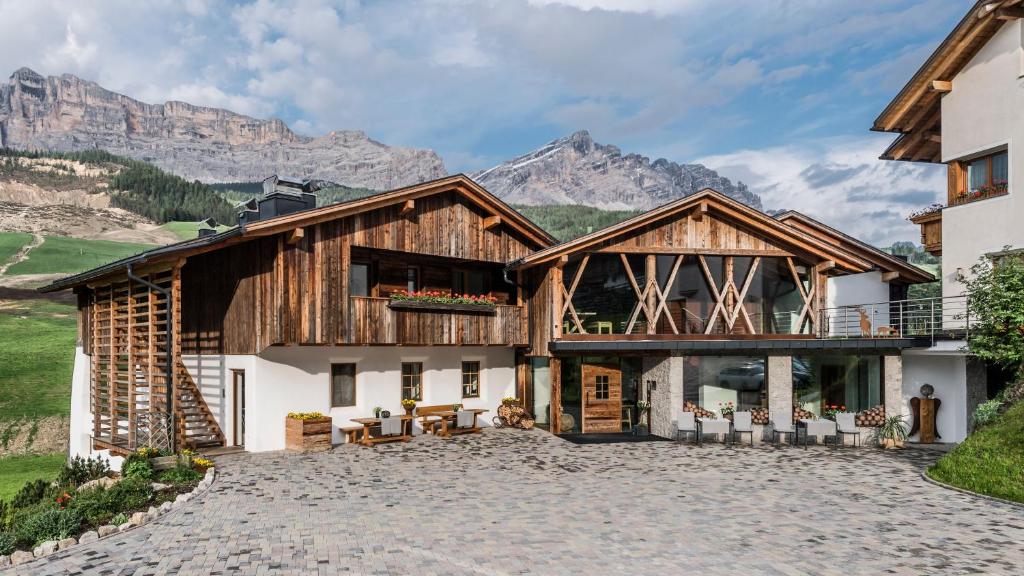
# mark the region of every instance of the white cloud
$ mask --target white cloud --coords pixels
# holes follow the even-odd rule
[[[886,246],[897,240],[918,241],[918,228],[904,219],[910,212],[939,200],[945,189],[945,172],[942,167],[878,160],[878,156],[891,138],[885,135],[872,135],[861,138],[834,138],[760,150],[744,150],[729,154],[705,157],[697,161],[728,177],[743,181],[760,196],[766,209],[794,209],[854,236],[879,246]]]

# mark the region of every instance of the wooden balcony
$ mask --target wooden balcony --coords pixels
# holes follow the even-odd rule
[[[391,308],[389,298],[361,297],[350,297],[349,309],[351,344],[396,345],[427,345],[524,346],[528,344],[526,308],[520,306],[498,305],[490,309],[477,311],[458,307],[449,310],[436,308]]]
[[[942,209],[924,213],[910,218],[912,222],[921,226],[921,242],[925,250],[935,256],[941,256],[942,250]]]

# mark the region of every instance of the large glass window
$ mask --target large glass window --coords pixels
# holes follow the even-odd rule
[[[331,364],[331,407],[349,407],[356,406],[355,364],[351,363]]]
[[[423,365],[418,361],[413,363],[402,363],[401,368],[402,372],[401,377],[402,383],[402,400],[410,399],[417,401],[422,401],[422,379]]]
[[[849,412],[858,412],[882,404],[882,359],[878,356],[834,355],[807,355],[793,358],[793,385],[794,405],[817,415],[823,414],[826,406],[837,406]]]
[[[685,359],[683,384],[684,400],[709,411],[720,413],[721,408],[731,403],[736,410],[742,411],[768,407],[768,403],[765,364],[765,357],[723,356],[690,356]]]
[[[530,357],[530,367],[532,391],[532,413],[536,420],[536,424],[541,427],[546,427],[550,422],[551,383],[548,357]]]
[[[586,265],[572,298],[573,307],[585,331],[591,334],[621,334],[625,332],[637,303],[637,296],[621,258],[618,254],[593,254]],[[627,257],[633,278],[641,288],[645,282],[645,255],[631,255]],[[577,260],[568,264],[563,271],[563,281],[568,291],[571,287],[581,261]],[[572,316],[571,311],[567,311],[563,319],[563,333],[580,333]],[[641,312],[633,323],[631,333],[647,333],[645,318]]]
[[[989,189],[992,193],[1004,192],[1008,179],[1008,153],[1005,151],[966,162],[967,173],[968,191],[973,192],[983,189]]]

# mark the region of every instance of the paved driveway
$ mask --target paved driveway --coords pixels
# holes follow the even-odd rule
[[[272,453],[220,457],[218,479],[208,494],[150,525],[28,565],[32,573],[181,574],[608,574],[634,572],[644,574],[1021,574],[1024,557],[1024,511],[942,489],[922,481],[918,472],[935,456],[919,449],[895,454],[868,450],[697,447],[666,442],[575,446],[539,431],[486,430],[483,435],[443,441],[431,437],[372,449],[346,445],[319,455]]]

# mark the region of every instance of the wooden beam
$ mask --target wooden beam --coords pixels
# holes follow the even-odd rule
[[[695,208],[692,214],[692,219],[695,221],[700,222],[705,214],[708,212],[708,204],[706,201],[702,201]]]
[[[489,230],[500,225],[502,222],[502,218],[497,215],[486,217],[483,221],[483,230]]]
[[[290,244],[295,244],[302,240],[304,236],[304,228],[295,228],[288,234],[287,243]]]
[[[931,90],[935,92],[947,93],[952,91],[952,81],[936,80],[931,81]]]
[[[941,133],[933,131],[928,131],[925,136],[925,139],[931,142],[937,143],[941,143]]]
[[[729,249],[694,247],[653,246],[610,246],[597,249],[597,253],[649,254],[670,255],[693,255],[702,254],[708,256],[723,256],[727,255],[738,256],[767,256],[778,257],[795,256],[792,252],[780,249]]]
[[[834,269],[836,265],[835,261],[831,260],[826,260],[821,262],[817,265],[815,267],[819,272],[823,272]]]
[[[1000,2],[990,2],[982,6],[977,10],[976,17],[980,19],[984,18],[994,12],[999,8]]]
[[[405,216],[411,213],[415,210],[415,199],[409,199],[402,203],[402,206],[400,210],[400,215]]]
[[[882,281],[888,283],[893,281],[899,278],[899,272],[891,271],[893,272],[883,272],[881,277]]]
[[[1024,18],[1024,8],[1018,7],[1004,7],[996,10],[995,18],[1009,21]]]
[[[568,255],[562,255],[557,259],[555,263],[555,267],[560,269],[564,267],[568,262],[568,258],[569,259]]]

